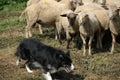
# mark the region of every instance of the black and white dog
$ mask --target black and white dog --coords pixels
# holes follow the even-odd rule
[[[14,54],[20,59],[18,60],[17,60],[16,64],[17,62],[17,66],[21,60],[22,58],[22,60],[26,60],[25,66],[28,72],[30,73],[33,71],[31,70],[30,69],[29,65],[33,65],[38,68],[41,68],[43,71],[43,77],[47,80],[52,80],[52,78],[50,74],[53,73],[54,73],[62,69],[62,70],[66,70],[64,71],[69,72],[74,69],[74,67],[72,63],[72,60],[70,58],[69,53],[70,52],[66,53],[61,50],[54,48],[50,46],[48,46],[34,39],[30,38],[26,39],[24,39],[20,44],[17,49],[17,52]]]

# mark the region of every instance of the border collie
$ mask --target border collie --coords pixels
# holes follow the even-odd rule
[[[34,39],[30,38],[26,39],[24,39],[19,45],[15,54],[18,58],[17,63],[16,61],[17,66],[21,60],[21,59],[26,61],[25,66],[28,72],[30,73],[33,71],[30,69],[30,65],[35,65],[33,66],[41,69],[42,69],[43,73],[43,77],[47,80],[52,80],[52,78],[50,74],[53,73],[54,73],[60,70],[66,70],[64,71],[69,72],[73,70],[74,68],[73,63],[72,65],[72,61],[70,57],[69,52],[66,53],[61,50],[54,48],[50,46],[44,44]]]

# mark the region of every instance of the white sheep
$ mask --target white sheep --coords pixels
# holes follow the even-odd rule
[[[27,2],[27,6],[29,6],[33,4],[37,4],[40,0],[28,0]],[[40,34],[43,34],[42,27],[39,23],[38,26]],[[59,0],[53,0],[56,1],[61,1]]]
[[[91,51],[91,47],[92,41],[94,37],[94,34],[97,33],[98,33],[97,38],[98,36],[97,41],[97,45],[99,45],[100,40],[99,42],[100,38],[100,25],[98,20],[95,14],[88,12],[90,13],[86,12],[81,12],[79,13],[77,18],[78,18],[79,29],[81,38],[82,38],[84,51],[83,53],[84,57],[86,53],[86,39],[89,38],[88,46],[89,48],[89,55],[92,55]]]
[[[102,29],[105,30],[106,30],[110,29],[112,37],[112,46],[110,54],[111,53],[112,54],[114,50],[115,40],[115,36],[119,34],[117,33],[120,33],[119,29],[120,31],[119,27],[120,23],[119,24],[120,19],[118,18],[120,17],[119,14],[120,7],[119,9],[118,5],[114,4],[111,4],[107,5],[108,8],[108,10],[107,10],[100,8],[98,7],[100,6],[95,6],[95,4],[93,9],[93,5],[91,6],[79,6],[75,11],[75,12],[82,11],[86,11],[94,13],[97,17],[100,23]],[[104,35],[104,31],[101,33],[101,41]],[[115,19],[117,20],[112,20]]]
[[[61,12],[67,9],[72,9],[72,4],[71,0],[62,0],[59,2],[52,0],[41,0],[36,4],[32,4],[34,5],[29,6],[24,10],[23,14],[25,14],[26,22],[27,20],[27,25],[25,29],[26,34],[25,32],[26,38],[29,37],[33,36],[32,35],[31,32],[30,28],[31,30],[31,28],[36,22],[40,24],[48,24],[55,25],[56,18],[60,15]]]
[[[113,5],[109,5],[109,26],[111,33],[112,37],[112,41],[111,54],[113,54],[114,50],[115,43],[116,41],[116,37],[120,32],[120,19],[119,12],[120,10],[117,6]]]
[[[108,21],[107,23],[108,19],[107,21],[108,17],[106,13],[107,12],[103,10],[105,9],[100,6],[100,5],[92,3],[90,4],[77,7],[75,11],[74,12],[73,14],[73,12],[72,11],[66,14],[66,13],[60,15],[63,17],[63,18],[67,16],[69,16],[69,20],[71,17],[71,22],[69,24],[67,23],[69,25],[70,31],[68,28],[70,34],[71,33],[79,33],[79,28],[77,22],[75,21],[76,15],[74,13],[75,13],[77,13],[81,11],[86,11],[91,12],[89,11],[94,11],[95,14],[99,14],[97,15],[96,15],[99,19],[99,20],[102,24],[101,23],[101,27],[105,29],[105,30],[108,29],[108,25],[107,27]],[[72,37],[68,35],[67,42],[67,48],[69,48],[69,45]],[[99,48],[102,48],[102,42],[100,42]],[[101,36],[101,40],[99,41],[102,41],[102,33]],[[102,17],[100,16],[104,16],[104,18]],[[102,12],[104,13],[101,13]],[[98,46],[97,47],[98,49]]]
[[[108,24],[109,22],[108,11],[104,9],[104,8],[99,5],[95,4],[91,3],[93,4],[90,4],[82,6],[77,7],[77,8],[74,12],[76,13],[80,11],[84,11],[91,12],[96,15],[100,23],[102,31],[101,34],[101,40],[99,41],[102,41],[104,34],[105,30],[108,30],[109,28]],[[101,46],[102,49],[102,42],[99,43],[101,43],[100,47]]]
[[[79,31],[80,33],[81,39],[82,37],[84,52],[83,53],[84,57],[86,53],[86,39],[89,38],[90,38],[88,43],[89,49],[89,55],[91,55],[91,46],[92,42],[95,32],[99,33],[98,34],[97,43],[97,47],[101,47],[99,45],[101,44],[99,40],[100,40],[100,32],[101,28],[100,30],[100,24],[97,18],[94,14],[89,12],[90,13],[86,12],[80,12],[76,14],[77,13],[71,13],[73,12],[69,13],[60,15],[64,17],[65,17],[66,15],[69,20],[69,24],[71,24],[73,22],[74,23],[73,28],[75,31]]]

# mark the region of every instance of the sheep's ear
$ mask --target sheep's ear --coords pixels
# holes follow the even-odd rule
[[[85,16],[85,18],[89,18],[87,13]]]
[[[73,13],[75,17],[80,13]]]
[[[67,17],[67,14],[62,14],[59,16],[66,17]]]
[[[75,14],[79,14],[77,13],[81,12],[81,9],[80,11],[75,12]]]
[[[70,2],[73,2],[73,0],[70,0]]]
[[[100,6],[102,7],[106,10],[109,10],[109,8],[105,5]]]
[[[79,13],[74,13],[76,17]]]
[[[120,10],[120,8],[116,9],[116,12],[119,12]]]

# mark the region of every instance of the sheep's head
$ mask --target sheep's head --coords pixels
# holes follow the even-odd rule
[[[110,20],[114,20],[119,17],[119,14],[120,8],[119,8],[115,5],[110,5],[109,8],[109,18]]]
[[[76,18],[77,15],[79,15],[73,12],[69,13],[62,14],[59,16],[66,17],[67,17],[69,22],[70,26],[73,26]]]
[[[83,12],[81,12],[80,14],[79,12],[78,18],[79,26],[84,25],[86,22],[87,20],[88,22],[89,18],[88,14],[87,14]]]
[[[83,4],[82,0],[70,0],[71,2],[71,4],[73,8],[74,11],[78,6],[83,5]]]
[[[102,5],[105,5],[106,4],[106,0],[97,0],[99,2],[96,2]],[[96,0],[94,0],[94,1],[95,1]]]

